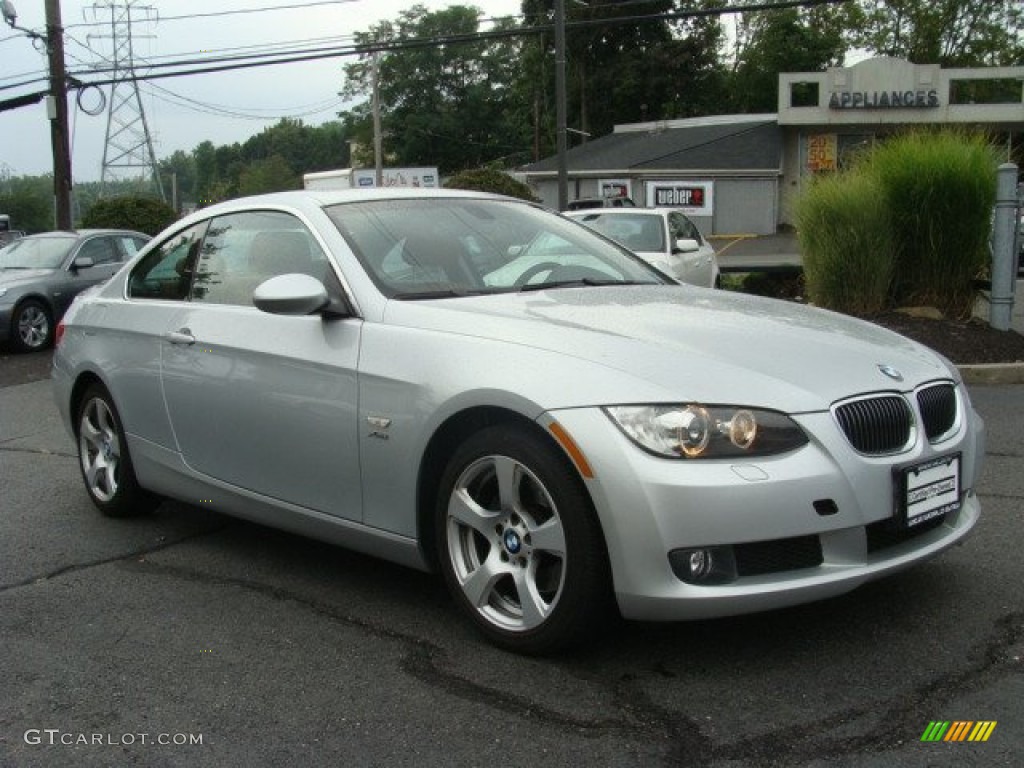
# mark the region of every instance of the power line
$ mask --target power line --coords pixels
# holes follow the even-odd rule
[[[318,6],[342,4],[357,2],[359,0],[315,0],[317,1],[292,4],[242,9],[227,11],[219,11],[159,17],[159,21],[175,21],[236,15],[246,15],[265,12],[284,10],[304,9]],[[101,22],[88,22],[79,24],[67,25],[64,29],[103,26],[109,26]]]
[[[279,52],[199,59],[189,59],[152,65],[149,69],[177,69],[170,72],[151,72],[143,75],[133,74],[128,80],[146,81],[185,76],[207,74],[291,63],[296,63],[380,52],[396,52],[440,45],[451,45],[534,35],[553,31],[553,23],[525,26],[463,34],[371,42],[342,46],[301,50],[294,53]],[[599,19],[584,19],[566,22],[568,28],[578,28],[717,16],[739,13],[840,4],[849,0],[783,0],[772,2]],[[81,78],[113,71],[108,67],[97,67],[71,73],[74,78]],[[105,79],[82,82],[83,86],[93,85],[98,86],[113,84],[114,80]],[[0,91],[7,90],[30,82],[0,87]],[[304,7],[305,5],[277,6],[273,9]],[[331,0],[335,2],[352,2],[355,0]],[[248,9],[256,13],[262,9]]]

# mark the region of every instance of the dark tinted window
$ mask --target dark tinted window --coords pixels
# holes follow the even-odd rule
[[[76,260],[82,258],[92,258],[94,265],[111,263],[119,260],[113,237],[101,236],[99,237],[94,237],[84,242],[75,256]]]
[[[205,222],[174,235],[144,257],[134,268],[129,280],[128,293],[131,298],[138,298],[168,300],[182,300],[187,297],[196,255],[206,223]]]

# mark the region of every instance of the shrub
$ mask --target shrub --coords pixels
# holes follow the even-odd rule
[[[117,228],[137,230],[149,235],[155,235],[178,218],[173,208],[159,200],[147,197],[116,197],[97,200],[82,218],[83,228]]]
[[[815,304],[854,315],[870,315],[886,308],[893,271],[893,251],[887,204],[878,181],[867,173],[855,170],[845,173],[815,178],[796,203],[798,233],[803,260],[807,297]]]
[[[862,170],[872,175],[882,187],[889,209],[895,257],[895,271],[893,277],[893,300],[898,305],[933,305],[947,315],[960,318],[970,316],[976,291],[973,281],[987,264],[992,211],[995,203],[997,159],[993,150],[984,137],[959,131],[944,130],[936,132],[916,132],[896,137],[878,147],[865,158]]]
[[[445,188],[471,190],[494,193],[518,198],[534,202],[539,202],[538,198],[534,196],[529,186],[515,179],[503,171],[485,168],[458,172],[444,183]]]

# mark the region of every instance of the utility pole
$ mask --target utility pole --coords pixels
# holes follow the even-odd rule
[[[558,194],[558,211],[565,210],[568,206],[567,142],[566,74],[565,0],[555,0],[555,65],[556,131]]]
[[[379,95],[379,52],[374,52],[372,63],[372,97],[373,131],[375,174],[375,185],[379,190],[383,185],[383,163],[381,113]]]
[[[72,228],[71,205],[72,175],[69,142],[67,96],[62,24],[59,0],[45,0],[47,50],[49,66],[50,94],[47,101],[48,116],[51,122],[51,140],[53,160],[56,221],[56,229],[67,230]]]

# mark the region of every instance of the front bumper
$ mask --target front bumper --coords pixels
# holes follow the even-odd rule
[[[854,452],[828,411],[794,417],[810,438],[810,444],[784,455],[745,461],[688,461],[657,458],[635,447],[599,409],[574,409],[549,413],[544,418],[558,421],[575,440],[593,469],[594,478],[586,481],[605,535],[618,604],[624,617],[652,621],[709,618],[773,609],[837,595],[933,556],[963,539],[978,521],[980,504],[974,490],[984,449],[984,424],[961,394],[965,415],[956,434],[934,446],[923,439],[898,456],[867,457]],[[961,509],[909,536],[899,534],[894,525],[894,469],[952,453],[961,454]],[[697,585],[682,581],[672,569],[669,554],[677,549],[722,546],[772,559],[769,569],[759,568],[721,585]],[[821,555],[806,563],[808,547]],[[786,559],[789,550],[802,553],[789,564]]]

